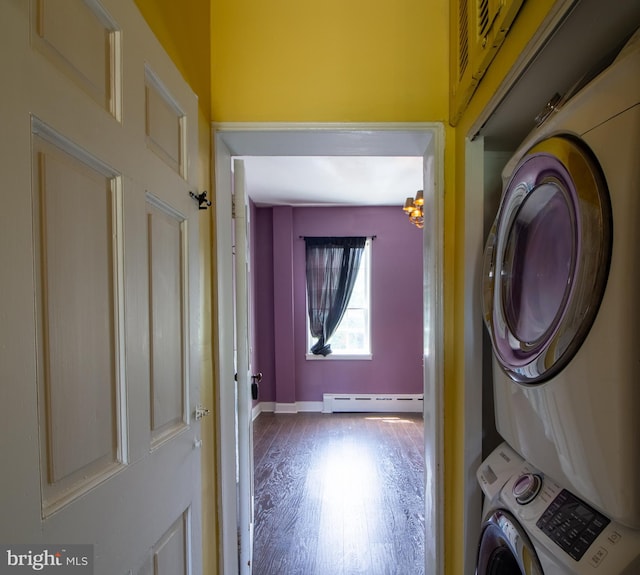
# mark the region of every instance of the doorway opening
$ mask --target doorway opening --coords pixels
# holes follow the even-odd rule
[[[216,187],[216,224],[218,279],[218,394],[220,466],[222,563],[225,573],[251,573],[250,566],[238,565],[238,532],[242,533],[245,526],[240,525],[236,499],[250,498],[250,491],[237,490],[236,461],[249,446],[236,441],[236,392],[234,384],[233,299],[232,243],[232,181],[231,158],[246,156],[417,156],[423,158],[423,182],[425,201],[425,223],[423,237],[423,323],[425,474],[425,573],[443,573],[443,506],[442,389],[443,385],[442,362],[443,348],[442,305],[442,284],[444,129],[442,124],[425,124],[268,124],[222,124],[214,126],[214,136]]]

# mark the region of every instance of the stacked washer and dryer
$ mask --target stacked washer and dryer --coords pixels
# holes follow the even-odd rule
[[[503,171],[505,185],[498,213],[485,248],[483,295],[484,319],[492,340],[496,427],[505,442],[484,461],[477,475],[485,496],[485,513],[478,555],[476,575],[640,575],[640,356],[637,336],[640,332],[640,33],[636,33],[610,66],[578,92],[529,135]]]

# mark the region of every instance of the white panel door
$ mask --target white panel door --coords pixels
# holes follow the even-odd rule
[[[237,404],[238,448],[238,479],[240,567],[240,575],[250,575],[252,571],[253,535],[253,437],[251,388],[249,290],[249,209],[246,192],[244,162],[235,158],[233,163],[234,207],[235,282],[236,336]]]
[[[95,574],[201,573],[201,541],[199,424],[193,418],[199,390],[198,205],[189,195],[196,180],[197,142],[197,100],[157,42],[131,0],[4,0],[0,5],[2,90],[0,94],[0,171],[2,178],[0,221],[0,424],[2,471],[0,482],[0,545],[13,546],[16,552],[59,550],[63,561],[69,544],[86,544],[92,552]],[[8,560],[6,552],[0,555],[0,572]]]

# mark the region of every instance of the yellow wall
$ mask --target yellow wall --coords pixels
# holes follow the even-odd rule
[[[402,122],[447,121],[448,113],[449,68],[448,64],[449,0],[327,0],[315,3],[286,0],[271,2],[256,0],[209,0],[193,0],[184,3],[173,0],[136,0],[151,27],[199,96],[201,109],[201,130],[207,130],[206,119],[218,122]],[[504,44],[455,129],[447,127],[445,158],[445,403],[446,575],[462,575],[462,478],[467,472],[462,467],[464,420],[463,358],[464,308],[464,140],[468,131],[552,5],[554,0],[527,1]],[[211,267],[213,229],[209,219],[201,234],[205,257],[205,291],[209,298],[212,286],[206,285],[215,279],[215,264]],[[209,139],[202,138],[203,181],[209,177]],[[205,462],[203,485],[207,490],[214,484],[213,461]],[[211,537],[214,516],[210,510],[205,518],[205,537]],[[209,362],[213,344],[210,333],[205,338]],[[212,377],[212,365],[205,365],[205,386]],[[212,558],[208,556],[207,573],[216,573]],[[203,313],[211,314],[211,300],[204,300]]]
[[[275,3],[252,0],[211,0],[210,12],[206,0],[179,2],[172,0],[135,0],[141,11],[165,48],[199,97],[201,112],[201,130],[206,129],[206,118],[221,122],[405,122],[446,121],[448,114],[448,0],[327,0],[315,4],[286,0]],[[206,284],[215,279],[215,265],[211,268],[213,229],[209,219],[201,228]],[[212,506],[214,461],[207,462],[208,454],[204,453],[203,488],[211,490],[205,496],[205,506]],[[214,400],[207,385],[212,376],[209,348],[212,336],[209,331],[205,336],[204,402]],[[451,225],[447,225],[449,236],[445,258],[445,275],[452,286],[453,246]],[[204,508],[203,537],[212,542],[214,517],[212,508]],[[205,574],[218,572],[210,546],[205,544]],[[454,194],[448,194],[445,201],[446,218],[450,224],[454,213]],[[446,162],[447,181],[453,177],[453,154],[448,152]],[[448,341],[452,341],[451,334],[452,303],[447,306]],[[209,157],[210,143],[202,141],[201,162]],[[211,314],[211,299],[202,303],[203,314]],[[453,129],[447,129],[447,141],[453,143]],[[204,286],[208,298],[214,286]],[[210,38],[210,51],[203,40]],[[209,174],[210,166],[204,166],[203,173]],[[211,21],[210,33],[204,28]]]
[[[201,300],[200,304],[202,356],[200,404],[210,409],[212,415],[201,420],[201,437],[203,442],[202,457],[202,503],[203,575],[213,575],[218,572],[219,544],[218,522],[216,513],[218,488],[216,481],[217,458],[216,435],[217,424],[216,413],[216,398],[215,359],[217,352],[217,345],[214,341],[214,328],[216,315],[215,276],[215,213],[213,209],[200,212],[200,253],[201,261],[200,288]],[[199,124],[201,178],[199,182],[199,189],[208,191],[208,197],[212,196],[210,155],[211,123],[201,113]]]
[[[210,117],[210,86],[211,80],[210,43],[210,0],[190,0],[183,2],[172,0],[134,0],[148,24],[193,90],[198,96],[201,112],[208,121]]]
[[[211,0],[212,10],[212,117],[214,121],[287,122],[407,122],[446,120],[448,107],[448,0],[324,0],[320,2],[237,0]]]

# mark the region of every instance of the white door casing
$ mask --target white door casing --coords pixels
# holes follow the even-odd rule
[[[226,575],[239,575],[239,559],[238,536],[239,529],[237,479],[237,444],[236,425],[237,405],[235,375],[235,313],[233,240],[232,197],[233,184],[231,165],[231,153],[225,143],[216,139],[214,143],[215,184],[216,240],[217,284],[218,299],[217,303],[218,331],[216,337],[218,344],[218,354],[216,364],[216,380],[218,384],[218,410],[217,415],[219,439],[219,479],[221,501],[219,517],[221,545],[220,552],[220,571]]]
[[[444,479],[444,372],[443,286],[444,206],[444,130],[439,126],[433,129],[433,137],[429,142],[423,154],[424,216],[423,247],[423,343],[424,437],[425,469],[424,474],[425,492],[425,575],[442,575],[444,571],[444,500],[445,496]]]
[[[234,197],[234,227],[235,263],[234,267],[235,281],[236,326],[237,412],[238,440],[238,495],[239,519],[240,575],[248,575],[252,574],[253,544],[253,443],[252,404],[250,389],[250,339],[249,242],[250,229],[249,224],[249,208],[245,185],[244,161],[234,158],[233,167]]]
[[[236,400],[233,382],[234,372],[233,326],[234,322],[231,212],[232,208],[232,157],[237,156],[321,156],[325,155],[362,156],[420,156],[424,158],[426,212],[425,216],[424,253],[425,285],[424,366],[425,406],[426,464],[431,467],[429,476],[425,475],[426,530],[425,547],[425,573],[429,575],[443,575],[444,559],[443,412],[443,288],[444,130],[442,124],[228,124],[213,125],[216,201],[216,225],[218,276],[218,370],[221,513],[221,566],[225,575],[238,575],[239,554],[237,534],[240,529],[236,498],[249,498],[250,494],[238,494],[236,482],[236,455],[243,447],[236,445]]]
[[[5,82],[0,97],[0,171],[2,175],[0,325],[0,427],[3,468],[0,496],[0,543],[38,545],[93,544],[96,574],[129,573],[187,574],[201,572],[201,534],[199,425],[192,416],[199,395],[198,260],[198,208],[189,195],[196,180],[198,102],[130,0],[32,0],[8,0],[0,4],[1,66]]]

